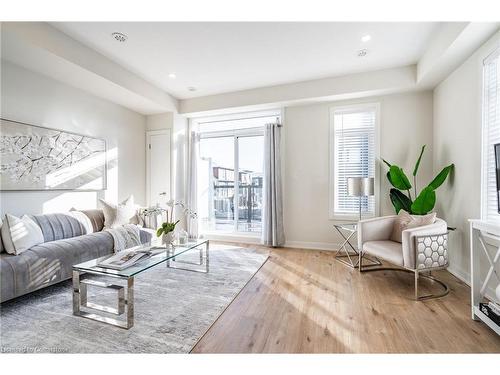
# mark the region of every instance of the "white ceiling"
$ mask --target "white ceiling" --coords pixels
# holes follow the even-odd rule
[[[64,22],[50,24],[68,35],[102,54],[177,98],[182,99],[274,85],[408,65],[416,63],[422,55],[433,33],[440,23],[343,23],[339,22],[325,23],[202,23]],[[128,34],[128,42],[120,43],[112,38],[111,33],[117,31]],[[357,57],[357,51],[363,48],[368,50],[368,55],[362,58]],[[365,34],[371,34],[372,40],[363,44],[360,39]],[[167,76],[172,71],[178,76],[174,81]],[[196,86],[197,92],[189,92],[188,86]]]

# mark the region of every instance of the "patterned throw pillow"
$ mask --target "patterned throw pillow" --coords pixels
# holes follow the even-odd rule
[[[137,224],[137,211],[134,202],[133,194],[126,199],[122,202],[118,204],[114,204],[101,199],[100,200],[101,204],[102,202],[104,217],[104,225],[105,229],[114,228],[119,227],[126,224]]]
[[[397,242],[402,243],[402,231],[412,228],[433,224],[436,218],[436,213],[432,213],[425,215],[411,215],[404,210],[400,210],[396,219],[393,226],[393,232],[392,230],[391,240]]]

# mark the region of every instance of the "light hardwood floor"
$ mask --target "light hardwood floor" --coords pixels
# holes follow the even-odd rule
[[[470,288],[446,271],[435,272],[437,276],[450,286],[450,294],[442,299],[420,302],[411,300],[413,289],[413,274],[385,271],[361,274],[334,260],[333,252],[295,249],[269,249],[246,245],[260,252],[269,252],[270,258],[228,307],[192,350],[193,353],[465,353],[500,352],[500,338],[482,323],[470,320]]]

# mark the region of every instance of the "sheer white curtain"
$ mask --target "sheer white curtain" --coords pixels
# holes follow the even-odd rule
[[[264,168],[263,191],[262,243],[266,245],[276,247],[284,245],[285,239],[283,221],[283,206],[282,187],[281,164],[281,125],[277,124],[266,124],[264,134]]]
[[[186,203],[188,208],[195,212],[198,212],[198,203],[197,201],[198,191],[197,187],[198,183],[197,175],[198,171],[197,165],[199,145],[199,135],[194,131],[190,132],[188,147],[188,154],[187,193]],[[198,218],[192,218],[188,215],[186,219],[187,232],[188,232],[190,238],[198,238]]]

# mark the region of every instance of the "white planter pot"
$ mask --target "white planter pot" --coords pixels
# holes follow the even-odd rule
[[[162,235],[162,244],[168,246],[169,246],[173,243],[174,239],[174,233],[173,231]]]

